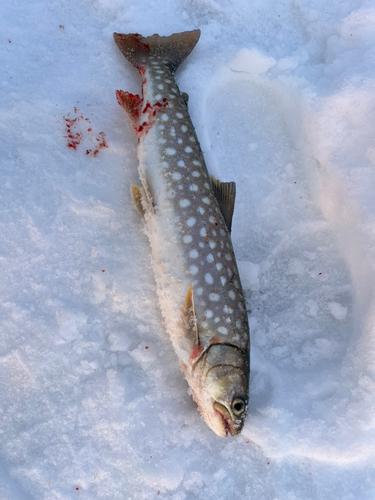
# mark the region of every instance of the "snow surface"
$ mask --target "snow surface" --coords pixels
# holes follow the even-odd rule
[[[375,8],[372,0],[303,0],[162,0],[77,0],[55,1],[21,0],[1,3],[1,204],[0,465],[0,500],[63,499],[146,499],[373,500],[375,496],[375,51]],[[219,439],[203,422],[189,394],[161,320],[149,256],[149,246],[130,198],[129,185],[137,182],[136,136],[115,98],[116,88],[139,93],[140,78],[115,47],[112,31],[167,34],[201,28],[201,41],[177,74],[180,87],[190,95],[189,108],[211,172],[223,181],[235,180],[238,192],[232,234],[248,304],[252,344],[251,401],[246,426],[238,438]],[[78,118],[71,127],[81,140],[76,150],[67,147],[66,120]]]

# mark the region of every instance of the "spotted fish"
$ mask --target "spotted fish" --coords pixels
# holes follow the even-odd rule
[[[116,91],[117,101],[130,118],[138,138],[139,174],[142,187],[131,186],[132,198],[143,219],[145,230],[150,241],[159,302],[166,327],[195,401],[205,421],[219,437],[238,434],[242,429],[248,405],[249,367],[249,327],[243,294],[230,236],[235,194],[235,182],[222,182],[209,175],[195,131],[188,112],[188,95],[180,92],[174,77],[176,70],[193,49],[199,39],[200,30],[164,36],[155,35],[145,38],[138,34],[114,34],[114,40],[127,60],[137,68],[142,78],[142,97],[122,91]]]

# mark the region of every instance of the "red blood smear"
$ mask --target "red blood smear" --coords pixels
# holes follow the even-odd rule
[[[86,155],[89,155],[92,150],[86,150]]]
[[[147,346],[145,346],[146,351],[149,347]]]
[[[190,356],[190,359],[193,360],[199,357],[203,350],[203,346],[200,344],[196,344],[193,348],[192,352]]]
[[[105,148],[109,148],[108,147],[105,137],[105,133],[104,132],[100,132],[99,134],[100,140],[99,149]]]
[[[91,132],[92,130],[92,128],[88,128],[87,131]]]
[[[93,152],[93,157],[95,157],[99,154],[99,150],[98,149]]]

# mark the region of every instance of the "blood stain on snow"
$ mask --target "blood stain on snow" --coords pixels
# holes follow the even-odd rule
[[[66,135],[62,137],[67,138],[67,147],[76,150],[83,140],[87,143],[87,141],[93,142],[94,140],[95,147],[91,148],[86,148],[85,154],[94,157],[98,155],[101,149],[108,148],[105,133],[102,131],[95,137],[92,131],[92,127],[86,128],[82,127],[81,122],[83,121],[91,124],[90,118],[85,118],[78,108],[74,106],[74,114],[69,113],[63,117],[65,124]]]

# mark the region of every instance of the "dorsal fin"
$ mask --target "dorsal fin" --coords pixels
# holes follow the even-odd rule
[[[188,106],[189,96],[186,92],[182,92],[181,95],[182,98],[186,106]]]
[[[210,178],[215,196],[218,202],[225,221],[229,232],[231,232],[232,220],[234,209],[235,200],[236,192],[236,187],[235,182],[221,182],[211,175]]]
[[[187,294],[185,300],[185,324],[187,328],[192,334],[192,339],[195,344],[200,344],[199,334],[198,329],[197,320],[195,310],[194,301],[193,288],[193,284],[191,284],[188,289]]]

